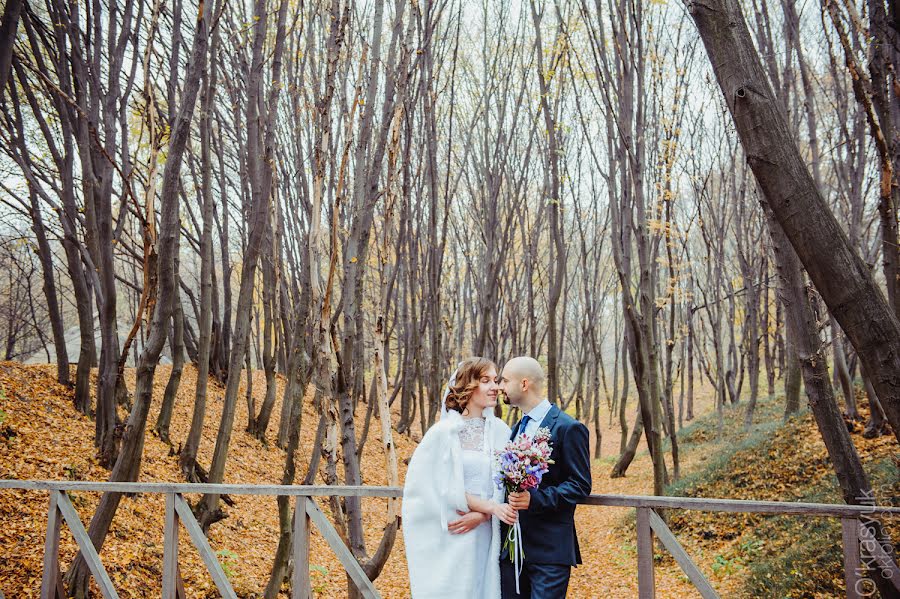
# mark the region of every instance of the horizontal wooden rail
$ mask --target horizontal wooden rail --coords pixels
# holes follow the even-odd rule
[[[320,531],[365,599],[377,599],[379,594],[325,515],[315,503],[313,497],[342,496],[402,498],[402,488],[378,486],[271,485],[17,480],[0,480],[0,489],[48,492],[50,497],[41,599],[54,599],[62,595],[58,561],[60,525],[64,522],[69,525],[104,596],[114,599],[117,595],[67,495],[71,492],[109,492],[133,494],[163,494],[166,498],[166,514],[164,526],[163,595],[165,599],[183,597],[177,561],[179,523],[187,529],[191,541],[202,557],[223,597],[235,597],[230,584],[183,496],[187,494],[278,496],[295,496],[293,557],[296,564],[292,579],[292,598],[309,599],[311,595],[308,567],[309,533],[313,526]],[[860,574],[867,570],[861,566],[860,538],[866,539],[866,519],[900,514],[900,508],[889,506],[832,504],[627,495],[590,495],[581,503],[590,506],[636,508],[638,583],[640,599],[654,599],[655,593],[653,538],[657,536],[705,599],[716,599],[718,595],[678,542],[674,535],[655,511],[669,509],[815,517],[841,518],[845,579],[848,599],[862,599]],[[892,559],[879,545],[873,549],[868,542],[866,550],[870,557],[883,566],[890,565]]]
[[[731,512],[831,517],[856,517],[875,514],[883,515],[892,514],[900,515],[900,507],[867,505],[827,504],[817,503],[765,501],[680,497],[614,495],[590,495],[582,504],[599,506],[691,510],[719,512]]]
[[[68,481],[11,480],[0,480],[0,489],[14,489],[47,491],[56,490],[70,492],[115,492],[132,494],[139,493],[151,493],[164,494],[169,493],[188,494],[192,493],[226,495],[302,496],[355,496],[378,497],[402,497],[402,489],[398,487],[376,486],[332,486],[322,485],[316,486],[298,485],[292,486],[276,485],[220,484],[194,483],[121,482]]]
[[[350,496],[396,498],[402,497],[402,489],[398,487],[380,486],[272,485],[183,483],[135,482],[11,480],[0,480],[0,489],[78,492],[103,492],[177,494],[261,495],[276,496]],[[875,513],[883,515],[893,514],[900,515],[900,507],[868,505],[859,505],[764,501],[682,497],[596,494],[588,496],[581,504],[606,507],[673,509],[705,511],[818,516],[829,517],[858,517]]]

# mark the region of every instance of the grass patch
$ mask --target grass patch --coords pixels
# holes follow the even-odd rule
[[[711,581],[722,585],[723,596],[748,597],[798,598],[844,597],[844,590],[840,523],[838,519],[747,514],[719,514],[671,510],[667,513],[669,525],[692,555],[699,556],[698,565],[711,573]],[[817,428],[808,409],[782,423],[783,398],[760,400],[751,430],[744,431],[742,410],[726,410],[724,426],[720,432],[716,413],[706,416],[683,430],[681,446],[689,451],[703,451],[709,456],[704,466],[667,488],[669,494],[681,496],[829,503],[843,503],[833,469]],[[900,505],[900,475],[893,436],[868,440],[854,433],[853,439],[868,474],[879,505]],[[900,537],[900,519],[883,519],[885,527],[895,544]]]
[[[787,542],[770,544],[766,552],[750,564],[746,578],[746,594],[752,597],[777,597],[792,598],[844,596],[843,560],[840,522],[831,518],[806,518],[774,517],[764,521],[757,531],[759,538],[780,538]],[[890,502],[897,503],[900,490],[900,473],[894,458],[883,458],[869,464],[870,481],[880,504]],[[828,488],[811,490],[802,500],[812,502],[841,503],[835,479]],[[882,519],[896,546],[900,519]]]

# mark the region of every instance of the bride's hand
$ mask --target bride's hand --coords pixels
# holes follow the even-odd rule
[[[463,534],[472,530],[485,521],[486,516],[476,511],[465,512],[457,511],[457,512],[461,517],[457,520],[448,523],[448,531],[452,534]]]
[[[507,503],[498,503],[494,505],[493,514],[499,518],[503,522],[509,525],[515,524],[518,518],[518,512]]]

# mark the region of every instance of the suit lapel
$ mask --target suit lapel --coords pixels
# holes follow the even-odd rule
[[[550,409],[540,424],[540,428],[546,428],[550,429],[552,434],[558,417],[560,413],[560,409],[554,404],[552,404]]]
[[[557,448],[558,442],[558,437],[556,433],[556,423],[560,413],[560,409],[553,403],[550,409],[540,425],[543,428],[548,428],[550,431],[550,441],[552,449],[551,458],[555,460],[554,464],[550,464],[550,471],[544,477],[539,487],[542,488],[556,483],[556,469],[559,465],[559,455],[560,449]]]

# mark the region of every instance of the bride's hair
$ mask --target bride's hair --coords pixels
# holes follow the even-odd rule
[[[455,383],[451,387],[445,403],[447,410],[454,410],[460,413],[464,413],[472,394],[479,386],[481,377],[493,367],[496,371],[496,366],[492,361],[482,357],[472,357],[462,361],[457,371]]]

